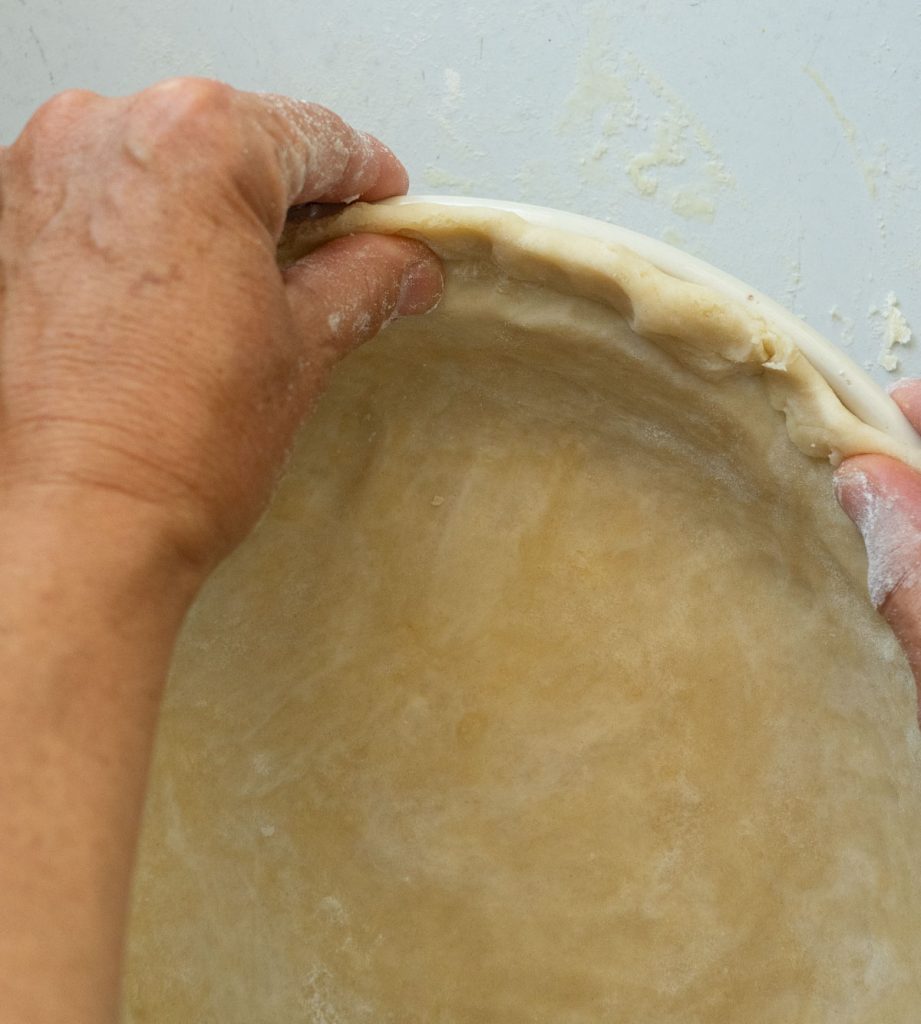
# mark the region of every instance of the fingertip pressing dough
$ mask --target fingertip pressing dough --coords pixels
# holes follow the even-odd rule
[[[434,314],[399,321],[343,362],[299,438],[286,474],[258,530],[214,575],[188,619],[164,703],[135,889],[124,1005],[130,1024],[386,1024],[916,1024],[921,1003],[921,752],[911,676],[894,638],[868,602],[861,539],[833,501],[828,460],[867,450],[918,458],[849,413],[801,354],[746,309],[663,273],[626,250],[528,225],[508,214],[418,206],[360,206],[289,236],[281,256],[289,261],[332,235],[367,229],[425,237],[447,261],[446,295]]]

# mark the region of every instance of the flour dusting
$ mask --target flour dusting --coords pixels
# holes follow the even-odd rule
[[[912,332],[894,292],[890,291],[886,296],[882,307],[872,305],[869,310],[869,316],[877,321],[881,345],[878,360],[879,365],[890,372],[898,371],[900,364],[899,359],[894,350],[896,346],[907,346],[912,339]]]
[[[853,319],[844,314],[836,304],[830,308],[829,313],[831,320],[840,330],[840,339],[841,344],[848,347],[854,344],[855,336],[855,324]]]
[[[855,162],[863,177],[869,196],[874,199],[878,197],[878,179],[888,171],[887,152],[885,145],[881,146],[876,159],[868,158],[855,125],[844,113],[837,99],[827,84],[815,68],[808,66],[803,69],[817,86],[828,104],[835,119],[841,127],[846,141],[852,151]]]
[[[371,136],[350,128],[333,112],[321,106],[303,103],[285,96],[263,93],[260,97],[264,105],[273,112],[285,129],[279,141],[279,154],[287,188],[289,204],[302,201],[314,195],[321,196],[338,182],[348,168],[348,181],[364,183],[376,154],[376,146]]]
[[[708,131],[681,95],[634,53],[616,45],[623,35],[620,17],[606,3],[589,3],[585,10],[591,28],[577,65],[573,90],[568,97],[556,133],[577,140],[566,145],[575,156],[577,171],[585,184],[611,189],[626,178],[638,196],[660,203],[682,218],[711,223],[717,214],[717,201],[723,191],[733,188],[736,182],[712,141]]]
[[[836,476],[835,486],[840,498],[843,491],[847,491],[855,522],[864,540],[868,562],[868,589],[874,607],[880,608],[896,587],[913,587],[917,577],[917,567],[921,558],[921,529],[911,518],[898,498],[879,493],[865,473],[848,469]]]

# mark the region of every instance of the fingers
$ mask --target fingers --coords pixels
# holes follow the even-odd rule
[[[169,79],[124,100],[104,100],[92,93],[73,91],[60,94],[44,105],[30,121],[30,136],[50,136],[58,147],[65,141],[86,147],[88,107],[94,106],[110,121],[95,141],[98,146],[114,140],[117,153],[144,167],[154,166],[165,175],[186,174],[189,183],[203,185],[226,178],[236,183],[267,225],[278,227],[286,207],[307,202],[348,202],[360,198],[373,201],[406,192],[408,184],[406,169],[384,143],[355,129],[325,107],[277,95],[242,92],[215,80],[188,77]],[[102,158],[110,162],[114,154],[97,152],[89,155],[95,166]]]
[[[374,200],[405,193],[408,186],[408,177],[404,167],[391,151],[377,139],[352,128],[333,112],[321,106],[277,95],[240,93],[241,104],[273,140],[276,157],[285,182],[288,206],[310,201],[331,202],[349,202],[357,199]]]
[[[274,236],[278,236],[288,207],[312,201],[345,202],[357,199],[376,200],[405,192],[409,181],[404,167],[382,142],[349,126],[338,115],[321,106],[278,95],[242,92],[214,80],[195,78],[168,79],[125,100],[126,123],[121,149],[145,167],[155,163],[161,172],[183,180],[206,199],[210,193],[240,195]]]
[[[843,509],[858,527],[863,537],[868,559],[868,583],[871,599],[887,620],[904,649],[917,681],[921,684],[921,475],[898,461],[884,456],[866,455],[847,459],[835,475],[836,494]]]
[[[900,408],[915,430],[921,432],[921,380],[911,379],[898,381],[889,394]]]
[[[444,286],[440,262],[424,244],[409,239],[374,235],[354,235],[331,241],[287,269],[284,274],[288,299],[296,329],[304,344],[309,372],[308,386],[319,386],[329,368],[350,350],[373,337],[393,317],[425,313],[437,304]]]

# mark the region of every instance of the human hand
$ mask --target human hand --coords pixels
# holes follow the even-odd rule
[[[163,547],[201,576],[248,531],[262,509],[294,432],[336,360],[394,316],[423,312],[437,302],[442,281],[439,263],[425,246],[406,239],[359,235],[334,241],[281,273],[275,262],[275,246],[291,204],[382,198],[406,191],[406,172],[390,151],[323,108],[285,98],[247,94],[205,79],[175,79],[126,98],[107,99],[88,92],[66,92],[44,105],[0,158],[0,468],[4,494],[42,495],[118,505],[119,519],[142,513],[146,529],[161,531]]]
[[[871,599],[886,619],[903,647],[918,686],[921,692],[921,585],[921,497],[921,475],[897,460],[882,455],[863,455],[847,459],[835,474],[836,493],[844,510],[859,528],[864,539],[868,560],[868,582]],[[904,381],[892,391],[892,397],[915,428],[921,432],[921,381]]]
[[[442,286],[441,266],[425,245],[405,239],[360,235],[332,242],[281,273],[275,261],[276,243],[292,203],[382,198],[406,190],[406,172],[389,150],[318,106],[239,92],[209,80],[180,79],[114,101],[84,92],[63,93],[41,108],[11,147],[0,152],[0,702],[0,1020],[86,1024],[117,1020],[118,974],[134,846],[159,698],[183,614],[208,571],[247,531],[263,507],[297,426],[337,358],[372,335],[391,316],[423,312],[436,302]]]

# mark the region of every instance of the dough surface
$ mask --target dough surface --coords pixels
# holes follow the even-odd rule
[[[825,458],[895,445],[849,414],[797,353],[744,311],[661,273],[627,252],[524,227],[510,217],[366,206],[288,240],[289,258],[331,234],[369,228],[427,236],[448,260],[448,289],[436,313],[396,323],[342,364],[299,439],[288,471],[258,530],[215,574],[187,621],[162,713],[133,906],[125,1009],[131,1024],[628,1024],[916,1024],[921,1003],[921,752],[911,676],[893,637],[867,600],[862,543],[834,502]]]

